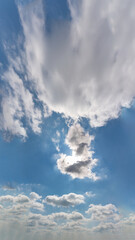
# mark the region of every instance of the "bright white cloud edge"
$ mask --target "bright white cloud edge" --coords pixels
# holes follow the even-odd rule
[[[27,130],[23,124],[22,118],[26,117],[27,122],[36,133],[40,132],[40,125],[42,118],[51,114],[51,110],[57,112],[64,114],[74,119],[81,117],[86,117],[90,119],[90,123],[92,127],[103,126],[107,121],[118,117],[122,107],[129,107],[135,95],[134,84],[135,84],[134,73],[134,58],[135,54],[134,43],[134,21],[135,15],[133,14],[135,7],[135,2],[126,0],[122,1],[120,0],[108,1],[104,0],[100,3],[96,0],[72,1],[68,0],[72,20],[66,26],[66,23],[49,36],[45,33],[45,19],[41,1],[35,1],[25,6],[20,5],[18,8],[24,33],[24,51],[18,55],[14,54],[9,54],[7,48],[6,50],[9,61],[9,69],[1,75],[2,80],[7,81],[10,86],[8,89],[8,95],[2,92],[2,105],[1,103],[2,112],[0,116],[1,123],[0,128],[10,132],[16,135],[27,136]],[[26,86],[25,82],[30,84],[37,95],[37,99],[43,103],[43,109],[38,109],[35,105],[33,92],[32,94]],[[24,77],[22,81],[21,76],[22,73]]]

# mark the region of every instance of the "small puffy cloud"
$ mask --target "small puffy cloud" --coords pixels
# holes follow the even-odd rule
[[[70,149],[76,153],[76,155],[80,156],[81,155],[86,156],[91,154],[87,151],[89,151],[89,147],[91,142],[94,138],[94,137],[89,135],[89,133],[85,133],[83,128],[79,125],[81,124],[74,124],[74,125],[70,127],[65,141],[66,143],[70,148]]]
[[[30,203],[30,208],[40,211],[44,211],[44,204],[39,202],[33,201]]]
[[[14,200],[14,196],[8,195],[4,195],[6,196],[0,196],[0,202],[2,203],[9,202],[13,202]]]
[[[84,203],[84,196],[82,195],[77,194],[73,193],[68,193],[70,194],[66,194],[61,196],[51,195],[46,197],[44,201],[45,202],[50,205],[60,207],[68,207],[73,206]]]
[[[44,204],[42,203],[33,201],[32,203],[31,201],[30,208],[35,209],[39,211],[44,211]]]
[[[0,196],[0,202],[5,203],[21,203],[19,204],[28,203],[30,201],[29,197],[28,197],[25,195],[20,194],[16,196],[10,195],[8,195]]]
[[[14,200],[16,203],[20,203],[21,204],[30,202],[29,196],[28,198],[26,195],[19,194],[19,195],[14,198]]]
[[[4,206],[10,206],[11,208],[10,207],[11,212],[16,212],[17,215],[20,212],[27,210],[25,209],[35,209],[39,211],[44,211],[44,204],[37,201],[42,198],[41,197],[41,196],[33,192],[31,194],[30,192],[30,197],[27,196],[22,194],[19,194],[15,196],[13,195],[6,195],[0,196],[0,203]]]
[[[58,212],[52,213],[49,215],[36,214],[30,213],[28,217],[28,221],[31,222],[35,222],[39,223],[40,226],[50,227],[53,226],[51,227],[58,225],[56,226],[60,226],[59,227],[68,222],[73,223],[78,223],[83,221],[84,220],[84,216],[80,213],[75,211],[71,212]]]
[[[122,226],[127,225],[135,225],[135,213],[131,213],[129,216],[122,220],[121,219],[120,225],[124,225]]]
[[[57,166],[60,171],[64,174],[68,174],[69,175],[73,178],[78,178],[82,179],[86,177],[93,179],[94,181],[99,179],[99,177],[92,171],[93,169],[97,164],[97,159],[92,159],[93,152],[90,145],[92,140],[95,138],[87,133],[85,133],[84,129],[79,125],[81,124],[75,124],[70,127],[65,141],[66,143],[72,151],[72,156],[69,156],[65,154],[60,154],[60,158],[57,161]]]
[[[77,232],[75,231],[83,231],[84,229],[81,224],[80,222],[67,222],[66,224],[62,226],[62,230],[70,232],[71,230],[71,232],[73,231]],[[86,229],[85,230],[86,232]]]
[[[89,208],[86,212],[86,213],[91,215],[91,220],[103,222],[110,221],[119,221],[120,218],[118,210],[115,205],[111,204],[103,205],[99,204],[99,205],[90,204]]]
[[[92,228],[91,230],[95,232],[102,232],[107,231],[111,231],[115,230],[116,232],[117,226],[115,223],[109,222],[107,223],[101,223],[97,226]]]
[[[27,213],[28,209],[29,209],[28,204],[15,204],[11,206],[8,210],[8,215],[10,215],[16,217],[22,216],[23,214]]]
[[[73,213],[69,214],[69,219],[72,219],[70,220],[76,221],[83,220],[83,218],[84,218],[82,214],[78,212],[71,212]]]
[[[64,212],[53,213],[49,216],[48,217],[55,220],[63,220],[61,219],[65,220],[63,219],[68,220],[75,221],[79,221],[84,219],[84,217],[81,213],[74,211],[72,213],[68,213]]]
[[[30,199],[35,200],[39,200],[43,197],[38,194],[34,192],[31,192],[30,195]]]
[[[82,179],[86,177],[87,177],[95,181],[98,179],[99,179],[96,175],[95,173],[91,172],[91,169],[97,165],[97,160],[95,159],[92,163],[91,160],[81,161],[82,160],[72,156],[67,156],[64,154],[60,154],[61,158],[60,157],[57,161],[57,166],[61,173],[70,175],[74,180],[74,178],[78,178]]]
[[[27,223],[34,223],[30,226],[33,227],[33,225],[34,224],[34,225],[38,225],[38,227],[44,227],[48,229],[49,229],[54,227],[58,224],[52,220],[54,219],[49,217],[50,216],[39,214],[35,214],[31,213],[28,215],[27,222]]]

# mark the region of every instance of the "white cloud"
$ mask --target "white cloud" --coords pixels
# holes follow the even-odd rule
[[[91,142],[94,138],[94,137],[89,135],[89,134],[84,132],[84,129],[79,125],[81,124],[74,124],[74,125],[70,127],[68,133],[66,137],[66,141],[65,141],[68,146],[69,146],[72,151],[74,151],[77,156],[79,156],[83,155],[84,157],[91,156],[92,156],[92,152],[89,151],[90,144]]]
[[[79,222],[67,222],[63,227],[62,225],[62,230],[70,232],[70,231],[73,232],[77,232],[75,231],[79,232],[78,231],[80,232],[84,230],[86,231],[88,229],[84,228],[86,229],[83,228],[81,223]]]
[[[81,159],[77,157],[72,156],[68,156],[64,154],[60,154],[61,158],[58,159],[57,162],[58,169],[64,174],[68,174],[73,178],[78,178],[82,179],[86,177],[90,178],[95,181],[96,180],[100,178],[96,177],[96,174],[91,171],[91,169],[97,165],[97,161],[95,158],[93,161],[89,160],[81,161]]]
[[[78,231],[81,235],[85,231],[87,238],[92,236],[92,234],[105,233],[118,233],[119,229],[122,232],[125,228],[127,232],[129,228],[134,231],[135,218],[134,213],[131,214],[125,218],[120,215],[117,208],[113,204],[101,205],[97,205],[91,204],[87,212],[87,217],[82,213],[78,211],[70,211],[70,209],[66,212],[61,211],[59,212],[53,212],[47,215],[45,211],[40,211],[40,214],[31,210],[37,204],[36,208],[38,211],[38,204],[43,204],[39,202],[41,198],[40,199],[36,197],[37,200],[31,199],[30,196],[37,196],[38,194],[32,192],[29,197],[23,194],[13,195],[6,195],[0,197],[0,221],[3,225],[8,224],[8,225],[12,224],[13,229],[18,229],[16,224],[20,224],[25,227],[25,231],[29,231],[35,233],[36,231],[39,237],[39,233],[52,232],[53,230],[55,234],[62,233],[63,235],[63,231],[67,231],[69,233],[75,232],[77,235]],[[74,206],[78,204],[84,203],[84,196],[82,195],[70,193],[57,198],[54,194],[54,199],[53,206],[57,206],[61,207],[65,206]],[[102,235],[98,235],[101,237]],[[39,208],[42,209],[42,207]]]
[[[32,203],[31,201],[30,208],[35,209],[39,211],[44,211],[44,204],[39,202],[33,201]]]
[[[72,212],[58,212],[52,213],[49,215],[36,214],[30,213],[28,216],[27,221],[28,223],[32,223],[31,225],[33,228],[33,224],[36,225],[38,225],[40,227],[44,227],[48,230],[55,228],[56,231],[60,231],[66,228],[67,226],[67,224],[73,227],[74,226],[78,225],[78,226],[82,223],[85,218],[84,217],[81,213],[74,211]]]
[[[59,31],[53,32],[49,39],[44,33],[43,29],[44,25],[44,16],[40,9],[40,3],[36,8],[37,12],[35,13],[32,8],[20,9],[21,18],[25,36],[25,47],[28,65],[31,73],[35,80],[39,94],[39,98],[41,99],[53,110],[75,118],[79,116],[85,116],[90,118],[92,126],[103,126],[107,120],[118,117],[121,107],[128,107],[135,94],[134,87],[134,43],[134,17],[133,10],[135,6],[133,1],[124,0],[122,3],[125,8],[121,6],[121,0],[108,1],[104,0],[99,4],[99,1],[92,1],[86,0],[77,2],[77,0],[69,1],[69,7],[71,14],[72,20],[69,25],[64,24],[64,29],[62,26]],[[40,13],[38,18],[37,13]]]
[[[27,210],[28,209],[35,209],[39,211],[44,211],[44,204],[37,201],[43,198],[36,193],[32,192],[30,195],[30,199],[28,196],[21,194],[15,195],[17,196],[11,195],[6,195],[0,196],[0,203],[5,207],[9,207],[10,211],[15,213],[18,214],[19,214]]]
[[[135,225],[135,213],[130,213],[128,217],[125,218],[120,221],[120,225],[126,226],[127,225],[132,225],[130,226]]]
[[[99,178],[92,170],[97,164],[97,159],[92,159],[93,152],[90,145],[92,140],[95,138],[87,133],[85,133],[84,129],[79,125],[81,124],[73,124],[69,129],[68,133],[66,137],[66,143],[72,151],[72,154],[73,155],[69,156],[65,154],[60,154],[60,158],[57,161],[57,166],[60,171],[64,174],[68,174],[73,178],[78,178],[82,179],[86,177],[90,178],[94,180],[98,180]]]
[[[91,214],[91,220],[103,222],[115,221],[119,221],[120,218],[118,210],[115,205],[111,204],[103,205],[99,204],[99,205],[90,204],[89,208],[86,212],[87,214]]]
[[[81,213],[74,211],[70,213],[63,212],[53,213],[52,214],[47,216],[48,218],[53,219],[56,221],[62,219],[60,220],[65,220],[63,219],[68,220],[75,221],[79,221],[84,219],[84,217]]]
[[[53,222],[53,218],[49,216],[51,216],[52,215],[48,215],[36,214],[30,213],[28,216],[28,223],[34,223],[34,224],[39,226],[40,227],[46,227],[49,231],[49,228],[53,228],[53,227],[57,226],[57,224],[54,220]],[[32,226],[33,228],[33,225]]]
[[[2,112],[0,116],[1,128],[14,134],[26,137],[27,130],[23,123],[22,119],[25,116],[33,131],[38,133],[40,132],[41,112],[34,104],[35,97],[23,83],[25,79],[37,96],[37,100],[42,102],[43,106],[43,115],[47,116],[51,114],[51,110],[71,117],[75,119],[79,117],[85,117],[89,118],[92,127],[102,126],[109,120],[118,117],[122,107],[129,107],[135,95],[135,91],[134,87],[135,83],[134,74],[135,65],[134,61],[135,51],[134,47],[135,41],[134,23],[135,19],[134,8],[135,10],[135,2],[130,0],[117,0],[109,1],[105,0],[99,1],[97,0],[69,1],[69,8],[71,15],[71,21],[67,23],[63,22],[59,28],[52,28],[51,34],[46,35],[43,8],[41,1],[34,1],[24,5],[20,4],[18,8],[24,33],[24,51],[14,58],[15,53],[10,56],[9,63],[10,67],[3,75],[6,80],[14,92],[12,94],[9,90],[8,96],[2,95]],[[19,77],[18,72],[25,76],[22,81]]]
[[[0,196],[0,202],[4,202],[2,203],[7,202],[13,202],[14,201],[14,197],[10,195],[6,195],[4,196]]]
[[[43,197],[38,194],[34,192],[31,192],[30,195],[30,199],[35,200],[39,200]]]
[[[19,194],[18,196],[14,197],[14,201],[17,203],[20,203],[21,204],[30,202],[29,196],[28,198],[26,195]]]
[[[22,123],[22,119],[25,117],[28,124],[32,129],[35,133],[40,133],[40,129],[39,125],[41,122],[41,111],[37,108],[34,106],[34,102],[32,93],[26,88],[25,87],[23,81],[15,71],[14,72],[13,66],[10,66],[8,70],[4,73],[2,78],[5,83],[7,86],[5,90],[4,88],[3,95],[3,96],[1,104],[2,112],[0,115],[1,122],[0,127],[1,130],[7,131],[11,133],[13,135],[20,135],[25,138],[27,136],[26,129]],[[6,93],[4,92],[8,92],[8,94]]]
[[[73,193],[68,193],[70,194],[61,195],[63,196],[50,195],[45,198],[44,202],[45,202],[50,205],[60,207],[68,207],[73,206],[84,203],[84,196],[82,195],[77,194]]]
[[[97,226],[92,228],[92,231],[97,232],[112,231],[116,230],[115,231],[117,230],[117,225],[115,223],[109,222],[107,223],[101,223]]]
[[[6,195],[0,196],[0,202],[3,203],[17,203],[21,204],[30,202],[29,196],[28,198],[26,195],[20,194],[16,196],[10,195]]]

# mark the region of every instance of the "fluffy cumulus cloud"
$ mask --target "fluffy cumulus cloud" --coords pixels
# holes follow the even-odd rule
[[[112,231],[116,231],[117,227],[117,225],[113,223],[107,222],[109,223],[101,223],[98,225],[92,228],[92,231],[97,232]]]
[[[64,212],[60,212],[52,213],[49,215],[44,215],[40,214],[30,213],[27,220],[29,224],[30,223],[34,223],[35,227],[37,225],[39,225],[39,227],[43,227],[47,229],[48,230],[53,230],[53,228],[57,229],[58,228],[59,230],[59,227],[64,225],[64,227],[67,223],[74,224],[75,224],[75,221],[78,224],[82,221],[84,220],[84,216],[81,213],[77,212],[73,211],[75,212],[68,213]]]
[[[59,197],[55,196],[48,196],[43,202],[43,198],[36,193],[32,192],[27,196],[23,194],[9,195],[1,195],[0,200],[0,232],[2,235],[2,230],[5,225],[9,231],[10,228],[16,229],[16,237],[21,226],[25,234],[29,232],[32,238],[36,232],[35,239],[40,239],[40,234],[43,234],[41,239],[45,238],[45,234],[48,233],[54,234],[56,239],[57,234],[62,233],[62,237],[65,232],[72,233],[78,234],[77,233],[81,234],[85,233],[88,240],[88,236],[93,239],[91,235],[100,233],[101,234],[115,232],[115,235],[124,229],[128,229],[130,226],[130,230],[134,230],[135,222],[135,216],[133,212],[128,216],[124,217],[120,214],[116,206],[110,203],[105,205],[97,205],[91,204],[87,212],[71,211],[72,208],[68,208],[68,211],[61,211],[55,212],[47,213],[47,204],[45,210],[40,207],[40,213],[39,211],[38,204],[46,204],[49,198],[51,199],[51,205],[61,207],[65,206],[74,207],[78,204],[84,203],[84,199],[83,195],[76,194],[72,193]],[[8,237],[3,239],[9,239],[9,235]],[[32,239],[28,237],[24,239]],[[94,239],[98,239],[95,235]],[[34,204],[37,205],[35,209]],[[100,235],[100,239],[103,235]]]
[[[109,120],[118,117],[122,107],[129,107],[135,94],[135,80],[134,76],[135,62],[135,50],[134,46],[135,42],[135,37],[134,26],[135,16],[134,12],[135,6],[135,2],[131,0],[115,0],[111,1],[103,0],[99,2],[98,0],[79,0],[68,0],[68,3],[71,19],[68,23],[64,21],[57,29],[54,25],[50,34],[45,31],[46,23],[41,0],[39,1],[30,1],[29,3],[17,6],[19,13],[24,35],[23,47],[21,53],[14,48],[9,52],[6,47],[6,51],[9,61],[9,68],[1,73],[1,80],[4,81],[3,88],[7,90],[0,91],[2,102],[1,100],[0,128],[17,135],[27,136],[27,129],[24,124],[24,118],[34,132],[39,133],[42,116],[48,116],[53,111],[62,113],[75,119],[79,117],[86,117],[90,119],[91,126],[95,127],[102,126]],[[35,103],[37,101],[42,103],[42,109],[39,109]]]
[[[30,194],[30,198],[33,200],[39,200],[43,197],[38,194],[34,192],[31,192]]]
[[[122,224],[126,226],[135,226],[135,213],[130,213],[129,216],[120,221],[121,226]]]
[[[64,207],[68,207],[73,206],[84,203],[84,196],[82,195],[77,194],[73,193],[68,193],[70,194],[66,194],[61,196],[51,195],[46,197],[44,201],[45,202],[48,204],[53,205],[51,206]]]
[[[2,206],[7,207],[8,207],[9,211],[13,213],[13,212],[17,214],[17,215],[21,213],[23,212],[21,211],[25,211],[29,209],[34,209],[40,211],[44,211],[44,204],[38,201],[39,200],[42,198],[36,193],[32,192],[31,194],[30,192],[30,197],[27,196],[23,194],[19,194],[15,196],[13,195],[6,195],[0,196],[0,202]]]
[[[120,219],[118,210],[115,205],[111,204],[103,205],[98,205],[90,204],[89,208],[86,212],[87,214],[91,214],[91,219],[95,221],[106,222],[113,221],[111,222],[115,221],[119,221],[119,219]]]
[[[97,164],[97,159],[92,159],[93,152],[90,147],[91,142],[94,138],[94,137],[89,135],[89,133],[85,133],[84,129],[79,125],[81,124],[74,124],[74,125],[70,127],[68,133],[66,137],[66,143],[72,151],[72,155],[71,156],[64,154],[60,154],[60,158],[57,161],[57,166],[60,171],[64,174],[68,174],[73,178],[80,178],[82,179],[86,177],[96,180],[100,178],[92,171],[93,169]]]
[[[82,213],[75,211],[71,211],[68,208],[68,212],[52,212],[49,216],[41,205],[44,205],[51,196],[48,196],[44,202],[41,195],[40,197],[36,192],[32,192],[27,196],[23,194],[9,195],[2,195],[0,198],[0,221],[4,224],[10,224],[12,221],[13,225],[15,224],[19,224],[25,226],[25,230],[31,231],[50,232],[54,231],[56,232],[66,228],[66,227],[70,225],[72,226],[72,230],[74,225],[81,225],[85,218]],[[55,204],[60,207],[67,206],[72,207],[78,204],[84,203],[84,199],[83,195],[78,195],[74,193],[69,193],[71,194],[64,195],[60,197],[59,198],[60,203],[55,203],[54,201],[54,206]],[[56,196],[53,197],[56,198]],[[40,214],[39,212],[40,209]]]
[[[15,203],[13,202],[18,203],[28,203],[29,201],[29,197],[28,197],[25,195],[20,194],[16,196],[9,195],[1,196],[0,198],[0,202],[4,203],[7,202],[12,202]]]
[[[74,212],[69,213],[63,212],[53,213],[49,216],[48,217],[48,218],[56,220],[61,220],[59,219],[63,220],[66,220],[79,221],[84,219],[84,217],[81,213],[73,211]]]

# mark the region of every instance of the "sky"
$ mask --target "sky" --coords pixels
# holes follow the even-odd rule
[[[135,193],[134,189],[135,175],[135,149],[134,145],[135,131],[134,121],[135,117],[135,80],[134,76],[135,62],[135,34],[134,30],[135,14],[135,2],[131,0],[26,0],[0,0],[0,235],[2,240],[67,240],[71,239],[76,240],[86,239],[97,240],[135,240]]]

